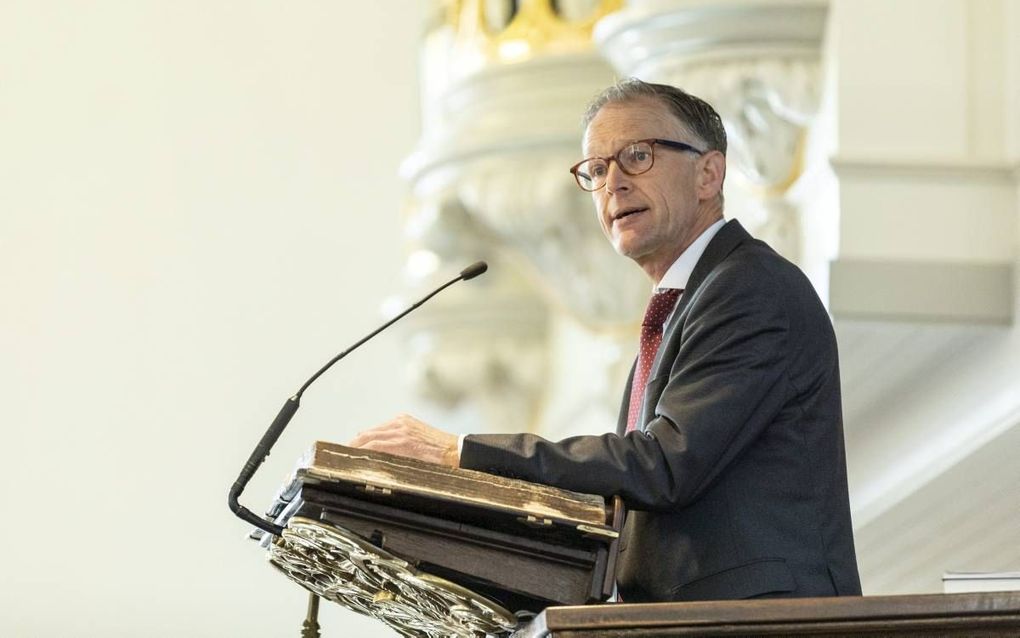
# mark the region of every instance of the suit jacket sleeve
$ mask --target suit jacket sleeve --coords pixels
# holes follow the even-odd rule
[[[757,437],[795,393],[787,373],[795,346],[787,314],[786,292],[766,259],[725,259],[682,304],[676,326],[666,335],[657,367],[646,391],[648,397],[658,396],[652,417],[643,431],[574,437],[555,442],[530,434],[504,435],[469,435],[463,443],[461,466],[587,493],[620,494],[631,509],[672,510],[696,500]]]

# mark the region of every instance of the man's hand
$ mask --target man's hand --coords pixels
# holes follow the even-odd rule
[[[432,427],[407,414],[400,414],[390,421],[360,433],[349,442],[347,446],[380,451],[459,468],[458,436]]]

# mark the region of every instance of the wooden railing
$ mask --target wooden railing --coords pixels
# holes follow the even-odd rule
[[[642,604],[612,604],[548,608],[514,636],[520,638],[623,638],[673,636],[865,636],[924,637],[1020,637],[1020,591],[982,593],[767,600]]]

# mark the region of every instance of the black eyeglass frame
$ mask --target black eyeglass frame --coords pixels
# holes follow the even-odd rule
[[[692,152],[700,156],[707,152],[685,143],[671,140],[655,138],[636,140],[628,143],[611,156],[603,157],[596,156],[583,159],[569,169],[579,187],[586,192],[594,192],[605,186],[606,177],[602,177],[602,182],[599,186],[589,189],[583,185],[578,170],[582,164],[595,160],[603,160],[608,168],[610,161],[615,161],[617,165],[625,174],[633,176],[642,174],[653,168],[655,159],[654,150],[655,145],[660,145],[680,151]],[[632,146],[642,143],[648,143],[651,150],[651,161],[646,169],[635,172],[628,170],[619,159],[621,153]]]

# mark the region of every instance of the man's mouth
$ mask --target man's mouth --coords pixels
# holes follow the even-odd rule
[[[629,216],[646,211],[648,209],[645,207],[629,207],[622,210],[616,213],[613,217],[613,222],[619,221]]]

